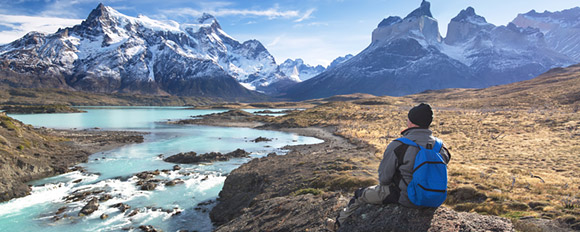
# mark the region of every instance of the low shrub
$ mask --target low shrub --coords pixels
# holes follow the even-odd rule
[[[311,188],[307,188],[303,189],[300,189],[294,192],[293,195],[295,195],[295,196],[308,194],[319,195],[323,193],[323,191],[319,189]]]

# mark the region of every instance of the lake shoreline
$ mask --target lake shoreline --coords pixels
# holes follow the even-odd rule
[[[3,184],[0,188],[0,202],[8,201],[15,198],[23,197],[30,194],[30,187],[27,182],[61,174],[71,171],[71,167],[88,161],[89,156],[95,153],[114,149],[129,144],[143,142],[143,135],[146,133],[129,131],[77,130],[61,130],[42,128],[36,128],[9,117],[2,113],[2,123],[0,127],[0,151],[3,155],[0,160],[3,164],[0,170],[3,174]]]
[[[309,188],[309,181],[312,171],[316,170],[320,163],[335,163],[337,159],[348,162],[352,157],[368,156],[376,152],[374,148],[368,144],[352,142],[336,134],[336,127],[296,127],[268,122],[267,117],[240,112],[238,109],[227,112],[203,116],[195,119],[189,119],[171,122],[173,124],[189,124],[228,127],[248,127],[254,129],[279,131],[317,138],[325,142],[315,144],[286,146],[282,148],[289,150],[288,154],[279,156],[270,156],[254,159],[233,170],[227,177],[219,196],[217,205],[210,211],[210,217],[216,227],[216,231],[233,231],[242,229],[257,230],[268,230],[272,226],[268,224],[263,224],[259,222],[269,216],[249,219],[253,217],[248,211],[249,208],[256,211],[266,211],[276,205],[285,204],[289,211],[299,211],[305,213],[294,218],[292,222],[288,222],[287,230],[324,229],[322,223],[327,216],[336,212],[347,203],[347,199],[341,196],[339,192],[327,192],[320,195],[301,195],[296,200],[296,192]],[[356,175],[366,178],[364,173],[357,173]],[[328,210],[319,210],[321,207]],[[375,177],[369,177],[374,181]],[[309,208],[315,211],[305,210]]]

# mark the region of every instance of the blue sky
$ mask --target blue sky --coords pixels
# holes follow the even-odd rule
[[[173,20],[182,23],[193,21],[204,12],[212,14],[217,18],[225,32],[241,42],[251,39],[256,39],[262,42],[279,64],[288,58],[302,58],[307,64],[327,66],[336,57],[351,54],[355,55],[369,45],[372,31],[382,19],[391,16],[405,16],[420,5],[421,0],[258,0],[251,1],[229,0],[218,1],[200,0],[143,0],[139,1],[125,0],[72,0],[68,1],[56,0],[0,0],[0,44],[8,43],[32,30],[53,33],[60,27],[68,26],[80,23],[99,2],[112,7],[124,14],[131,16],[144,15],[154,19]],[[505,25],[516,17],[518,13],[524,13],[534,9],[541,12],[545,10],[556,11],[580,6],[580,0],[528,0],[524,1],[486,0],[431,0],[431,10],[434,18],[438,19],[440,32],[444,37],[450,19],[469,6],[474,7],[477,14],[484,16],[489,22],[498,25]]]

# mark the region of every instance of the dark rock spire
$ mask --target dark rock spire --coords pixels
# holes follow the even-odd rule
[[[417,18],[423,16],[433,17],[430,11],[430,2],[423,0],[419,8],[416,9],[406,16],[405,19],[412,18]]]

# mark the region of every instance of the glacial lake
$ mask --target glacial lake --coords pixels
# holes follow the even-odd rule
[[[127,145],[113,150],[92,154],[87,162],[78,165],[86,169],[85,173],[77,171],[28,183],[33,186],[31,195],[6,202],[0,204],[0,231],[141,231],[138,226],[151,225],[164,231],[211,231],[213,227],[209,218],[209,212],[213,206],[226,178],[227,174],[251,159],[241,158],[207,164],[180,164],[181,170],[172,171],[175,164],[165,162],[158,156],[162,154],[166,157],[182,152],[194,151],[198,153],[215,152],[227,153],[240,148],[250,152],[252,158],[261,157],[273,152],[283,156],[287,151],[280,149],[287,145],[312,144],[323,142],[318,139],[289,133],[242,128],[234,128],[188,125],[175,125],[164,123],[169,120],[183,119],[206,114],[221,112],[226,110],[195,110],[178,107],[78,107],[88,113],[56,114],[8,115],[25,123],[38,127],[69,129],[129,130],[133,131],[148,132],[143,143]],[[92,197],[76,202],[65,199],[72,194],[85,191],[96,191],[101,193],[94,195],[100,197],[107,193],[113,198],[100,203],[98,210],[88,216],[78,217],[79,211]],[[164,186],[162,181],[154,191],[140,190],[135,174],[145,171],[164,170],[172,170],[153,177],[164,181],[180,178],[185,183],[172,186]],[[131,208],[124,212],[112,206],[119,203],[128,204]],[[256,143],[250,141],[260,136],[272,139],[272,141]],[[104,220],[99,217],[104,214],[109,216]],[[135,209],[137,214],[129,216]],[[260,110],[247,110],[252,113]],[[61,218],[55,221],[55,216]]]

